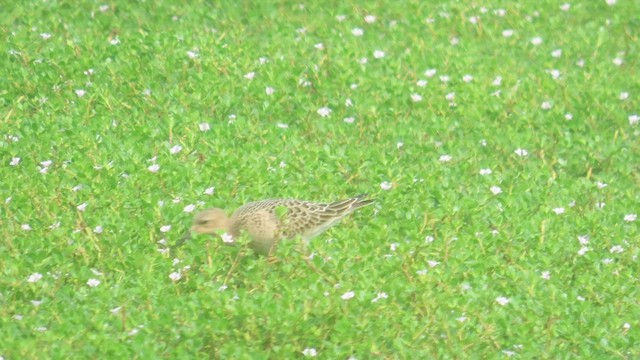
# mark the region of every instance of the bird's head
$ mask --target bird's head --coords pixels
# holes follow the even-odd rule
[[[196,215],[192,224],[191,231],[202,234],[209,234],[213,235],[221,230],[225,232],[229,231],[229,218],[222,209],[214,208],[204,210]]]

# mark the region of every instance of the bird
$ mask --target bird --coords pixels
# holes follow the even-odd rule
[[[250,238],[249,247],[256,253],[260,255],[272,255],[280,239],[292,239],[300,235],[305,245],[312,239],[331,227],[356,210],[375,202],[371,199],[367,199],[368,194],[362,194],[357,196],[329,203],[315,202],[289,198],[283,199],[269,199],[247,203],[239,208],[229,217],[224,210],[217,208],[206,209],[196,214],[189,232],[214,235],[223,232],[223,241],[230,242],[245,232]]]

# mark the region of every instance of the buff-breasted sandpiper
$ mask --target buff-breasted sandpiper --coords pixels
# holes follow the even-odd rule
[[[367,195],[363,194],[351,198],[330,203],[323,203],[292,199],[271,199],[247,203],[239,208],[229,218],[223,209],[213,208],[204,210],[196,215],[192,226],[190,230],[196,233],[205,234],[222,234],[228,242],[245,232],[250,238],[249,246],[257,253],[263,255],[271,255],[280,239],[290,239],[300,236],[305,243],[334,225],[359,208],[372,204],[373,200],[366,199]]]

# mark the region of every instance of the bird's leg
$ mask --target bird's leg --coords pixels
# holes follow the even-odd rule
[[[243,251],[244,250],[240,249],[229,270],[227,273],[223,282],[223,285],[226,285],[231,275],[235,269],[238,265],[240,260],[244,255]]]

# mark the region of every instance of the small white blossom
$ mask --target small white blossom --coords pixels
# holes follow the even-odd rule
[[[28,224],[22,224],[21,227],[22,230],[27,231],[28,231],[32,230],[31,226]]]
[[[266,95],[271,96],[273,93],[274,95],[275,89],[272,87],[266,87],[265,90]]]
[[[387,299],[388,297],[388,295],[384,292],[379,292],[376,297],[372,300],[372,303],[374,303],[382,299]]]
[[[553,104],[549,101],[544,101],[543,103],[542,101],[541,107],[543,110],[547,110],[551,109],[552,105]]]
[[[18,157],[13,157],[10,162],[9,165],[12,166],[17,166],[19,163],[21,159]]]
[[[315,48],[319,50],[323,50],[324,48],[324,44],[322,43],[318,43],[314,45]]]
[[[381,189],[386,191],[391,189],[393,186],[391,182],[385,181],[380,184]]]
[[[355,292],[351,291],[349,291],[345,293],[341,296],[341,299],[345,300],[349,300],[353,298],[355,296]]]
[[[422,96],[418,94],[414,94],[416,93],[412,94],[411,93],[411,97],[412,101],[417,102],[421,101],[422,100]]]
[[[448,162],[452,160],[452,156],[448,155],[449,154],[444,154],[439,157],[439,161],[442,162]]]
[[[326,107],[323,107],[319,109],[318,108],[317,113],[322,117],[328,117],[332,111],[330,108]]]
[[[344,122],[350,124],[354,122],[355,120],[355,118],[353,117],[347,117],[343,119]]]
[[[562,54],[562,50],[560,49],[556,49],[551,52],[551,56],[555,58],[560,58]]]
[[[212,195],[214,193],[215,189],[215,187],[210,187],[206,189],[205,188],[204,194],[207,195]]]
[[[255,72],[250,72],[244,75],[245,80],[246,79],[251,80],[255,77]]]
[[[484,169],[480,169],[479,173],[484,176],[485,175],[490,175],[492,172],[492,170],[488,168]]]
[[[192,204],[188,204],[190,205],[185,206],[183,210],[185,212],[190,213],[194,211],[196,206]]]
[[[439,78],[441,82],[445,83],[449,82],[450,78],[448,75],[441,75],[443,76],[439,76]]]
[[[583,256],[587,253],[585,252],[591,251],[591,249],[585,246],[584,246],[579,249],[578,254],[579,256]]]
[[[187,51],[187,56],[191,59],[195,59],[199,57],[199,54],[197,50],[193,50],[191,51]]]
[[[429,69],[424,72],[424,75],[428,77],[432,77],[436,74],[437,70],[435,69]]]
[[[417,275],[424,276],[428,273],[428,270],[426,269],[420,269],[422,270],[417,270],[416,273]]]
[[[381,50],[375,50],[373,54],[374,58],[379,59],[385,57],[385,52]]]
[[[209,123],[200,123],[199,126],[200,131],[205,132],[210,130],[210,126]]]
[[[563,11],[568,11],[570,9],[571,5],[572,4],[566,3],[565,3],[561,5],[560,8]]]
[[[336,18],[337,21],[341,22],[345,20],[346,20],[347,17],[344,15],[337,15]]]
[[[495,11],[494,9],[494,14],[495,14],[500,17],[504,17],[506,14],[506,10],[504,9],[496,9]]]
[[[587,245],[589,242],[589,236],[587,235],[579,235],[578,238],[579,243],[582,245]]]
[[[629,124],[632,126],[633,126],[639,123],[640,121],[640,116],[636,114],[633,114],[628,117]]]
[[[86,93],[86,91],[82,89],[79,89],[75,90],[76,95],[79,97],[83,97]]]
[[[614,65],[619,66],[621,66],[624,62],[624,60],[620,58],[614,58],[613,61]]]
[[[602,263],[606,265],[610,265],[609,264],[613,263],[614,260],[610,258],[606,258],[602,260]]]
[[[179,280],[183,277],[182,276],[180,272],[173,272],[169,274],[169,278],[174,282]]]
[[[182,146],[176,144],[172,147],[170,149],[170,153],[172,154],[176,154],[182,150],[183,149]]]
[[[467,74],[463,76],[463,81],[466,83],[468,83],[472,81],[473,80],[473,76]]]
[[[306,357],[315,357],[317,356],[317,352],[315,348],[305,348],[302,352],[302,354]]]
[[[502,36],[505,37],[511,37],[514,33],[515,32],[511,29],[506,29],[502,31]]]
[[[523,157],[524,157],[528,155],[528,151],[525,149],[519,148],[514,151],[516,155]]]
[[[348,107],[352,107],[353,105],[353,101],[349,98],[348,97],[345,101],[345,106]]]
[[[531,43],[535,46],[542,44],[543,41],[541,37],[534,37],[531,41]]]
[[[626,214],[623,219],[625,220],[623,221],[631,222],[635,221],[637,218],[637,214]]]
[[[570,113],[566,113],[568,114],[564,114],[566,115],[564,116],[566,120],[571,120],[573,119],[573,115]]]
[[[83,203],[77,206],[77,210],[82,212],[85,211],[85,210],[88,205],[86,202],[84,203]]]
[[[118,36],[114,36],[116,37],[111,38],[109,41],[110,44],[115,46],[116,45],[120,44],[121,42]]]
[[[550,278],[551,276],[549,271],[543,271],[541,274],[541,278],[545,280],[550,280]]]
[[[495,301],[500,305],[504,306],[510,303],[511,300],[509,298],[503,297],[497,297]]]
[[[355,28],[353,29],[352,30],[352,34],[355,36],[359,37],[363,35],[364,34],[364,30],[360,28]]]
[[[149,166],[148,169],[150,172],[155,173],[159,171],[160,167],[158,164],[153,164]]]
[[[92,278],[87,281],[87,285],[90,287],[96,287],[100,284],[100,280]]]
[[[48,33],[41,33],[40,36],[43,40],[48,40],[52,35]]]
[[[561,207],[557,207],[557,208],[552,209],[553,212],[558,215],[565,213],[565,209]]]
[[[432,260],[428,260],[427,262],[429,266],[433,268],[434,267],[435,267],[440,264],[440,262]]]
[[[500,187],[496,186],[492,186],[490,189],[490,190],[494,195],[498,195],[498,194],[502,193],[502,191]]]
[[[616,245],[612,247],[611,246],[610,253],[621,253],[625,250],[624,249],[623,247],[619,245]]]
[[[621,92],[619,95],[619,99],[624,101],[625,99],[626,101],[629,97],[630,96],[628,92]]]
[[[617,2],[617,0],[605,0],[606,4],[610,6],[612,6],[616,4]]]
[[[416,83],[417,86],[420,87],[425,87],[427,84],[428,83],[427,80],[418,80]]]
[[[447,93],[445,96],[446,100],[450,101],[454,101],[455,99],[455,92],[450,92],[452,93]]]
[[[99,234],[103,232],[104,230],[102,226],[100,225],[96,226],[93,230],[93,232]]]
[[[32,283],[38,282],[42,277],[42,274],[38,273],[33,273],[28,277],[27,282]]]
[[[222,239],[224,243],[233,243],[234,241],[234,239],[232,235],[227,233],[223,233],[221,236]]]
[[[377,18],[373,15],[368,15],[364,17],[365,22],[369,24],[371,24],[375,22]]]

